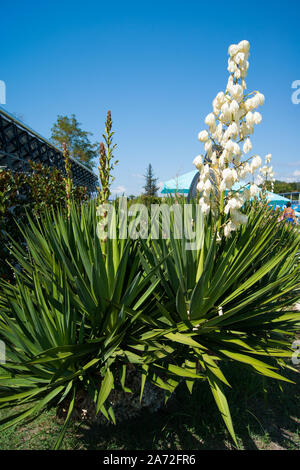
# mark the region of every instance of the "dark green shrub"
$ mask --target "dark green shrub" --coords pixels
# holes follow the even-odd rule
[[[65,180],[62,172],[55,168],[44,167],[43,165],[30,162],[31,172],[27,173],[14,173],[9,170],[4,170],[0,171],[0,277],[7,279],[12,280],[12,271],[7,262],[11,263],[13,259],[10,254],[10,237],[21,244],[22,236],[17,224],[27,223],[26,213],[36,216],[40,216],[45,209],[62,207],[63,211],[66,207],[66,199]],[[79,201],[87,199],[86,188],[82,187],[73,188],[72,195],[74,199]]]

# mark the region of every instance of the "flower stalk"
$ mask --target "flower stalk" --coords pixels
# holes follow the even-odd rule
[[[246,201],[257,195],[259,189],[255,182],[258,178],[259,172],[270,178],[274,176],[272,168],[265,167],[261,168],[262,161],[259,155],[247,156],[253,147],[249,136],[254,133],[254,126],[261,123],[262,117],[257,108],[263,105],[265,100],[264,95],[257,91],[246,93],[247,88],[245,79],[249,68],[248,62],[250,45],[248,41],[244,40],[239,43],[231,45],[228,50],[229,56],[228,64],[229,78],[225,92],[219,92],[212,103],[213,111],[205,117],[205,123],[208,128],[198,133],[198,140],[204,144],[205,156],[199,155],[192,161],[200,173],[197,189],[199,196],[199,203],[204,214],[212,213],[216,222],[216,230],[223,228],[225,237],[229,237],[232,232],[247,222],[248,218],[241,210]],[[252,183],[244,185],[244,180],[252,174]],[[221,224],[224,216],[228,216],[226,223]],[[236,183],[245,188],[236,190]],[[266,162],[270,162],[271,154],[266,156]]]
[[[113,139],[114,131],[112,131],[112,126],[111,111],[108,111],[106,120],[105,125],[105,131],[103,135],[104,142],[100,142],[100,154],[98,170],[99,170],[99,177],[101,185],[98,189],[98,203],[103,204],[108,203],[109,198],[111,193],[110,190],[111,185],[115,178],[112,176],[112,172],[116,165],[117,165],[118,161],[112,162],[114,155],[114,151],[118,145],[113,144]]]
[[[66,175],[65,182],[66,180],[66,201],[68,218],[70,218],[71,206],[71,196],[73,187],[73,183],[71,167],[71,162],[69,152],[66,144],[65,142],[62,144],[63,148],[63,154],[65,167]]]

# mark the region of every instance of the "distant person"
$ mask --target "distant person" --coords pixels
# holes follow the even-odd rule
[[[285,222],[296,224],[297,220],[295,215],[295,211],[293,210],[291,206],[291,202],[287,202],[286,207],[283,212],[283,218]]]

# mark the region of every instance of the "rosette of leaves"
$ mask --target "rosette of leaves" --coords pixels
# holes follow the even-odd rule
[[[214,230],[214,224],[211,216],[197,218],[197,204],[193,203],[193,220],[199,220],[196,229],[199,235],[196,249],[188,250],[187,246],[196,227],[183,221],[185,229],[180,239],[175,236],[174,226],[171,222],[170,238],[149,239],[143,243],[142,262],[146,274],[152,271],[153,282],[159,281],[161,299],[157,298],[157,308],[168,327],[162,327],[154,321],[153,331],[139,338],[155,340],[161,355],[157,367],[174,380],[159,385],[168,389],[169,396],[184,379],[188,389],[192,393],[194,382],[200,378],[207,380],[223,419],[234,441],[236,440],[226,395],[226,389],[230,393],[230,386],[222,370],[222,363],[230,361],[233,366],[240,363],[262,377],[288,381],[280,371],[286,368],[293,369],[289,363],[293,353],[291,346],[294,336],[300,325],[300,313],[293,310],[293,306],[300,298],[299,232],[277,222],[277,214],[265,204],[258,205],[254,202],[245,208],[249,221],[229,238],[220,238]],[[163,356],[167,348],[173,348],[172,354]],[[154,266],[160,267],[153,271]]]
[[[156,307],[151,295],[158,285],[152,282],[151,275],[144,275],[138,255],[138,242],[131,240],[107,240],[104,254],[101,250],[101,243],[97,236],[96,206],[94,201],[80,206],[71,201],[70,218],[61,210],[56,212],[47,210],[36,219],[29,218],[27,226],[22,229],[27,251],[17,244],[13,244],[12,251],[21,269],[15,270],[16,284],[12,285],[3,281],[0,286],[0,338],[5,342],[7,355],[6,364],[0,364],[0,408],[4,409],[22,405],[26,408],[2,420],[1,429],[14,425],[29,417],[34,417],[49,405],[57,405],[68,402],[66,420],[55,447],[60,445],[80,392],[88,393],[94,402],[97,413],[102,412],[107,419],[115,421],[114,411],[108,400],[111,390],[131,391],[125,383],[128,364],[134,364],[138,367],[142,366],[143,360],[136,352],[134,337],[141,328],[151,328],[151,312]],[[145,317],[144,321],[139,320],[141,315]]]

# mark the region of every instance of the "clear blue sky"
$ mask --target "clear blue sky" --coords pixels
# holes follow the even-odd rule
[[[272,154],[277,179],[300,179],[300,105],[291,104],[292,82],[300,78],[300,0],[239,2],[227,1],[117,1],[96,1],[42,0],[5,2],[1,7],[1,79],[7,83],[7,110],[21,115],[26,123],[46,137],[50,137],[50,130],[58,115],[75,113],[83,128],[92,132],[94,141],[101,139],[107,109],[112,111],[119,163],[113,188],[126,189],[127,193],[140,193],[144,181],[142,176],[150,161],[160,182],[193,169],[192,159],[204,149],[197,139],[205,117],[211,110],[211,103],[217,92],[225,88],[227,81],[227,49],[230,44],[245,39],[250,40],[250,68],[247,80],[248,90],[258,90],[266,95],[266,103],[261,109],[263,123],[256,127],[253,139],[254,149],[259,155]]]

